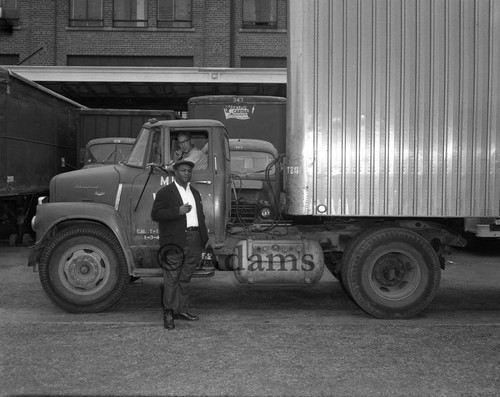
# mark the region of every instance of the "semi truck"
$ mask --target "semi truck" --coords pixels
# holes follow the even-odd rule
[[[81,170],[56,176],[50,183],[50,202],[41,199],[33,223],[37,238],[28,264],[38,271],[43,289],[56,305],[70,312],[102,311],[112,306],[125,291],[130,277],[161,276],[164,262],[158,242],[158,226],[149,217],[156,191],[173,180],[173,174],[164,166],[171,161],[173,143],[180,132],[189,131],[199,144],[207,144],[209,164],[206,170],[194,170],[191,184],[201,192],[209,235],[206,257],[211,257],[218,271],[232,271],[241,284],[284,283],[312,285],[320,280],[326,267],[338,280],[345,293],[364,311],[375,318],[396,319],[411,318],[429,307],[436,294],[450,248],[465,246],[464,225],[482,218],[490,220],[489,227],[494,231],[500,218],[499,127],[500,60],[496,51],[500,44],[500,8],[496,2],[362,1],[290,0],[289,5],[289,45],[284,203],[289,220],[270,231],[228,225],[231,196],[231,161],[227,128],[220,121],[200,119],[145,122],[128,159],[122,164]]]
[[[282,177],[280,164],[278,160],[285,152],[286,126],[286,98],[273,96],[264,96],[210,95],[206,96],[193,97],[188,100],[188,118],[195,119],[211,119],[221,121],[225,126],[229,135],[232,160],[233,192],[231,204],[231,213],[233,221],[253,227],[263,222],[280,222],[282,214],[280,200],[280,193],[282,189]],[[265,169],[270,163],[270,169]],[[262,161],[266,159],[267,165]]]
[[[35,212],[38,197],[48,194],[50,181],[53,176],[70,169],[77,164],[76,140],[77,120],[76,110],[85,106],[68,99],[5,68],[0,67],[0,217],[2,238],[8,239],[10,245],[21,243],[25,245],[30,243],[32,236],[30,221]]]

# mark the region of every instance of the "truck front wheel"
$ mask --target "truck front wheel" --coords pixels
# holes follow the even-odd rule
[[[440,269],[438,256],[429,242],[418,234],[408,230],[399,228],[382,228],[365,232],[356,237],[344,255],[341,271],[342,278],[345,286],[353,300],[366,312],[377,318],[396,319],[410,318],[425,309],[432,301],[440,282]]]
[[[125,290],[130,280],[124,255],[121,247],[114,235],[104,227],[97,225],[81,225],[61,230],[48,244],[44,250],[40,260],[39,275],[42,286],[46,294],[56,305],[69,312],[76,313],[87,313],[103,311],[118,301]]]

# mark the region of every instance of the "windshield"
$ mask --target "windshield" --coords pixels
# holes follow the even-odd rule
[[[243,151],[231,151],[231,172],[241,175],[257,173],[261,173],[264,174],[266,168],[274,159],[273,154],[265,152]],[[270,171],[270,175],[274,175],[275,167],[273,166]]]

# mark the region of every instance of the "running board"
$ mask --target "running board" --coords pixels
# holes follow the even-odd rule
[[[162,277],[163,273],[161,268],[141,268],[139,269],[135,269],[132,274],[133,277]]]

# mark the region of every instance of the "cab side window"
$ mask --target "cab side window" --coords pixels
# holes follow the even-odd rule
[[[196,131],[176,130],[171,136],[171,144],[170,142],[171,151],[170,155],[173,163],[182,159],[192,161],[195,165],[194,170],[206,170],[209,166],[209,146],[208,133],[205,131]]]

